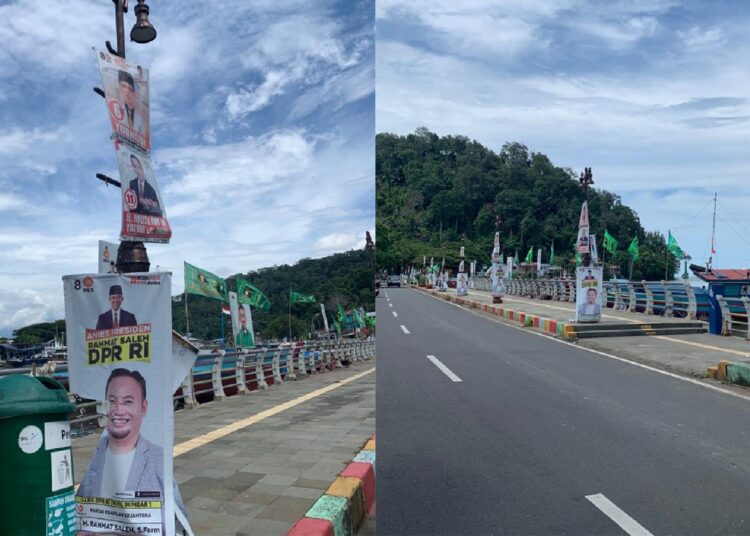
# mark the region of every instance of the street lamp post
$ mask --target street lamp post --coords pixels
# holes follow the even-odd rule
[[[116,268],[119,273],[148,272],[150,265],[145,244],[140,241],[121,241],[116,260]],[[144,44],[154,40],[156,36],[156,31],[148,19],[149,9],[144,0],[138,0],[135,8],[136,22],[130,33],[131,41]],[[117,43],[117,50],[113,49],[109,40],[105,44],[107,49],[110,53],[125,59],[124,13],[128,11],[128,0],[112,0],[115,8],[115,20]],[[102,174],[96,174],[96,177],[106,183],[121,187],[121,183]],[[98,88],[93,88],[96,93],[104,98],[104,92]]]
[[[586,167],[583,173],[582,171],[579,178],[579,182],[583,188],[585,201],[588,208],[588,196],[589,186],[594,184],[593,178],[592,171],[590,167]],[[583,254],[583,265],[588,267],[591,263],[591,259],[590,246],[589,247],[589,252]]]

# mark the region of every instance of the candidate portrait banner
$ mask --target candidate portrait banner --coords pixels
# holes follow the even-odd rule
[[[98,273],[102,274],[107,273],[116,273],[116,261],[119,247],[118,243],[99,240],[98,245],[99,254],[98,269]]]
[[[120,236],[121,240],[168,243],[172,233],[166,214],[159,187],[152,169],[149,156],[145,153],[115,138],[114,143],[121,181],[122,203],[122,223]]]
[[[147,152],[151,151],[149,119],[149,80],[148,69],[136,64],[131,63],[116,55],[94,49],[96,55],[103,84],[107,108],[113,132],[117,136]]]
[[[576,322],[594,323],[600,321],[603,304],[602,296],[603,282],[603,268],[591,266],[589,267],[576,267]]]
[[[589,223],[587,202],[584,201],[582,205],[579,221],[577,244],[577,252],[582,254],[585,253],[589,253]]]
[[[78,530],[85,534],[174,534],[176,507],[184,515],[184,507],[172,477],[173,411],[171,277],[168,273],[142,274],[84,274],[63,276],[70,391],[86,399],[102,400],[107,422],[77,492]]]
[[[251,308],[249,304],[239,303],[237,292],[230,291],[228,294],[235,347],[239,349],[251,348],[255,347]]]

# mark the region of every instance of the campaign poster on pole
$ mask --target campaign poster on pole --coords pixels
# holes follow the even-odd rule
[[[589,223],[587,202],[584,201],[582,205],[579,221],[577,244],[577,252],[582,254],[589,253]]]
[[[599,322],[601,318],[602,303],[602,279],[603,271],[602,267],[589,266],[576,268],[576,284],[577,288],[576,297],[576,322],[594,323]]]
[[[255,346],[251,310],[250,305],[238,303],[237,292],[228,291],[235,348],[241,349],[252,348]]]
[[[499,232],[496,232],[495,235],[493,249],[491,256],[492,265],[491,266],[491,294],[493,298],[502,298],[505,293],[505,288],[501,277],[500,276],[500,265],[501,261]]]
[[[116,273],[116,262],[119,246],[117,243],[99,240],[98,245],[99,254],[98,269],[98,273],[102,274],[107,273]]]
[[[107,422],[106,428],[99,439],[76,494],[79,534],[174,534],[176,508],[184,515],[185,509],[172,477],[173,423],[172,379],[171,276],[168,272],[142,274],[87,274],[63,276],[70,390],[84,398],[103,401]]]
[[[466,273],[464,271],[464,262],[463,260],[459,262],[459,267],[457,275],[456,288],[456,296],[466,296],[468,293],[468,281]]]
[[[167,219],[158,184],[156,180],[147,154],[119,141],[116,137],[114,141],[121,181],[122,201],[122,224],[120,236],[121,240],[167,243],[171,237],[171,229]]]
[[[105,98],[113,132],[118,136],[147,152],[151,151],[149,119],[149,75],[148,70],[140,65],[134,64],[114,54],[94,49],[97,58],[104,89]]]

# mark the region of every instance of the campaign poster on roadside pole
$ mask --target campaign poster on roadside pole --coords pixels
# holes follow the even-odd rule
[[[575,321],[585,323],[595,323],[600,321],[603,304],[602,295],[602,279],[603,271],[602,267],[589,266],[576,268],[576,316]]]
[[[499,232],[495,233],[493,248],[491,256],[491,294],[494,302],[496,299],[501,301],[505,293],[505,287],[500,274],[501,270],[501,264],[500,241]]]
[[[235,348],[240,349],[255,348],[252,318],[250,305],[238,303],[237,292],[229,291],[228,293]]]
[[[103,401],[107,422],[77,492],[78,534],[145,534],[174,535],[176,507],[184,515],[185,509],[172,477],[173,426],[172,376],[171,276],[168,272],[141,274],[87,274],[63,276],[70,390],[84,398]]]
[[[466,296],[468,293],[468,281],[466,273],[464,271],[464,262],[462,259],[459,264],[456,283],[456,296]]]
[[[116,261],[119,248],[119,244],[112,242],[104,241],[100,240],[98,243],[99,256],[98,265],[98,273],[102,274],[109,273],[116,273]]]
[[[96,55],[104,89],[105,99],[113,133],[132,144],[147,152],[151,150],[150,136],[149,77],[148,69],[136,64],[132,64],[123,58],[110,53],[93,49]]]
[[[172,233],[166,214],[159,187],[153,172],[148,154],[120,141],[116,137],[114,141],[121,181],[122,201],[122,223],[120,236],[121,240],[168,243]]]
[[[590,237],[589,232],[589,222],[587,202],[584,201],[582,205],[579,220],[577,244],[577,252],[581,254],[590,253],[589,242]]]

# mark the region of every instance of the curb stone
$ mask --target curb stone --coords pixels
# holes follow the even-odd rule
[[[375,434],[364,445],[353,461],[344,468],[322,496],[318,499],[303,517],[295,523],[287,533],[287,536],[354,536],[367,515],[374,513],[375,503]]]

